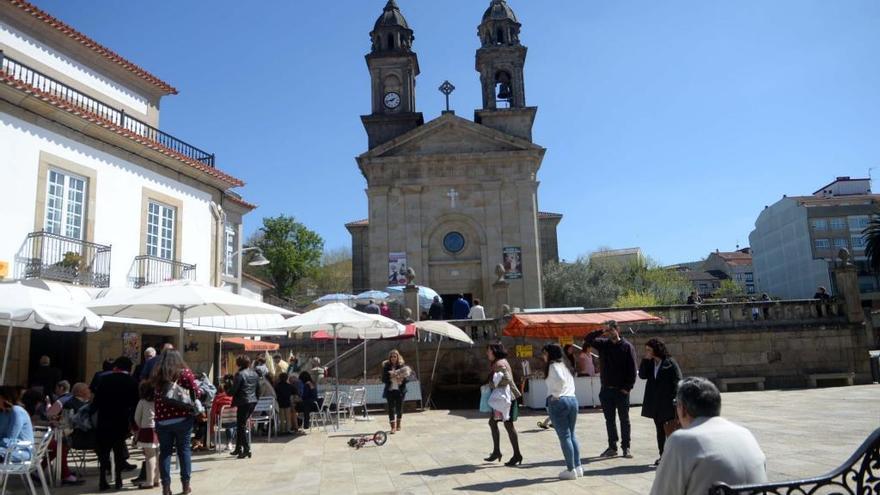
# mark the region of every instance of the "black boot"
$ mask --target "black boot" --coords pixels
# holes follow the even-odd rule
[[[110,485],[108,484],[106,476],[109,470],[104,466],[100,466],[99,471],[99,491],[106,491],[110,489]]]
[[[115,489],[120,491],[123,487],[123,472],[120,468],[116,471],[115,484]]]

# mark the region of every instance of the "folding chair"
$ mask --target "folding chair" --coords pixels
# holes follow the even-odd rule
[[[330,420],[330,407],[335,398],[335,392],[331,390],[323,392],[323,401],[318,410],[310,413],[310,430],[315,427],[317,422],[319,421],[326,432],[327,424]]]
[[[255,428],[261,424],[266,424],[268,431],[267,442],[271,442],[271,434],[274,427],[277,431],[275,404],[275,399],[270,396],[259,398],[255,408],[250,418],[251,424],[251,428]]]
[[[339,397],[336,404],[337,409],[339,410],[344,420],[350,420],[352,416],[351,400],[351,396],[348,392],[344,391],[339,391]]]
[[[31,476],[33,472],[37,474],[41,483],[44,495],[50,495],[49,487],[45,473],[41,465],[43,460],[47,458],[49,446],[52,439],[52,429],[47,427],[36,427],[34,431],[34,442],[21,442],[7,450],[4,462],[0,466],[0,476],[2,476],[2,494],[5,495],[9,476],[13,475],[20,476],[27,485],[31,495],[38,495],[35,485]],[[14,459],[19,454],[30,453],[30,458],[25,461],[18,461]]]
[[[222,441],[222,436],[224,431],[230,428],[235,428],[237,424],[237,408],[230,406],[223,406],[220,410],[220,414],[217,423],[213,424],[215,450],[219,453],[223,451],[223,447],[227,445],[227,443]],[[247,427],[245,434],[249,435],[250,433]],[[236,429],[236,435],[239,433]]]
[[[366,387],[356,387],[351,390],[351,394],[349,403],[350,409],[350,415],[353,416],[356,407],[363,407],[363,415],[365,418],[368,416],[366,400]]]

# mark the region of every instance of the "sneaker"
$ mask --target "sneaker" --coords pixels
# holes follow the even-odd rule
[[[583,477],[584,475],[583,467],[581,466],[577,466],[575,470],[578,477]]]
[[[609,447],[609,448],[602,452],[599,456],[600,457],[615,457],[619,454],[616,447]]]
[[[577,479],[577,474],[575,470],[565,470],[561,472],[560,472],[558,476],[560,480],[573,480]]]
[[[625,458],[631,458],[633,457],[629,448],[623,448],[623,455],[621,455]]]

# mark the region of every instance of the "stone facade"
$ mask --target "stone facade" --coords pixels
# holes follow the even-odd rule
[[[406,266],[418,272],[417,282],[445,295],[464,294],[481,300],[486,308],[498,307],[492,283],[496,281],[495,268],[500,264],[508,265],[509,303],[514,307],[535,308],[543,306],[541,275],[543,262],[558,259],[556,229],[563,216],[556,214],[539,214],[537,176],[546,150],[530,141],[536,107],[526,107],[522,72],[527,50],[518,41],[519,25],[506,3],[493,1],[481,25],[481,38],[484,42],[477,55],[477,67],[484,90],[484,108],[475,112],[475,121],[464,119],[450,111],[423,125],[420,121],[413,129],[396,131],[395,123],[416,115],[413,86],[406,81],[418,74],[416,56],[411,51],[412,32],[394,2],[389,2],[372,33],[373,50],[367,57],[373,88],[373,114],[362,117],[369,136],[370,150],[356,159],[366,180],[370,219],[346,225],[352,236],[353,258],[353,285],[355,289],[380,289],[391,284],[390,260],[393,253],[405,256]]]

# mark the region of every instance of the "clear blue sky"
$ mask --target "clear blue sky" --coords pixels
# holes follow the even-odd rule
[[[712,251],[746,244],[758,212],[784,195],[808,194],[839,175],[866,176],[869,168],[880,165],[880,1],[869,0],[509,0],[523,25],[522,40],[529,48],[526,75],[527,103],[540,107],[533,138],[548,150],[540,176],[540,209],[566,214],[559,231],[560,255],[567,260],[600,247],[639,247],[664,264],[700,258]],[[242,195],[261,206],[246,221],[246,231],[255,231],[264,215],[291,214],[322,235],[329,249],[350,245],[344,223],[366,217],[365,183],[353,159],[367,147],[359,116],[370,112],[369,79],[363,55],[369,51],[368,33],[386,0],[121,2],[114,0],[34,0],[40,6],[177,87],[181,93],[163,100],[161,128],[218,155],[219,167],[248,182]],[[470,118],[480,103],[478,75],[474,70],[477,26],[489,0],[398,0],[416,35],[415,47],[421,66],[416,104],[428,120],[440,115],[444,97],[435,89],[447,78],[459,88],[451,99],[458,114]]]

